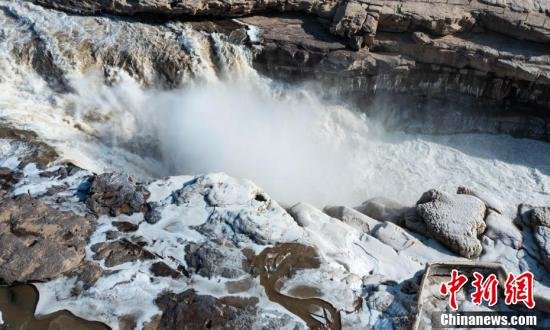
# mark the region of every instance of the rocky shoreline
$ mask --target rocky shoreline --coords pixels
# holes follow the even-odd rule
[[[51,165],[40,165],[17,150],[32,150],[32,144],[12,136],[0,140],[13,151],[2,155],[1,164],[12,164],[1,168],[3,181],[0,208],[0,241],[4,247],[0,260],[0,276],[4,284],[33,283],[41,294],[36,313],[43,316],[64,308],[85,319],[103,322],[113,328],[175,329],[184,323],[190,328],[206,326],[226,328],[326,327],[336,329],[370,325],[407,329],[414,327],[417,304],[428,305],[439,296],[419,296],[420,281],[426,265],[437,261],[460,263],[469,258],[482,268],[485,262],[500,262],[508,272],[532,271],[537,279],[535,296],[540,309],[548,308],[548,279],[550,247],[547,233],[550,221],[548,208],[519,205],[517,214],[510,217],[503,202],[491,194],[460,187],[455,195],[431,189],[422,196],[416,205],[405,206],[384,198],[372,199],[355,208],[340,206],[320,210],[307,204],[299,203],[285,210],[251,182],[217,174],[194,177],[175,177],[140,183],[123,174],[95,174],[57,160]],[[66,326],[72,319],[51,316],[47,318]],[[130,304],[135,298],[142,301],[141,307]],[[468,309],[470,303],[464,300],[462,308]]]

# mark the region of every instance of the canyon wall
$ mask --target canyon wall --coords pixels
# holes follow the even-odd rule
[[[515,136],[546,140],[550,139],[550,19],[550,2],[542,0],[452,0],[396,1],[366,0],[334,1],[149,1],[132,2],[116,0],[96,1],[34,0],[39,4],[73,13],[88,15],[106,14],[137,17],[146,20],[184,19],[198,21],[241,17],[244,22],[261,28],[255,59],[255,67],[267,76],[290,81],[321,81],[327,94],[336,95],[383,119],[389,127],[431,133],[482,132],[511,134]]]

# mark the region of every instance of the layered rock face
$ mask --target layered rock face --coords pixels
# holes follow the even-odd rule
[[[432,133],[480,132],[503,133],[545,140],[549,139],[548,121],[550,102],[549,49],[550,33],[549,3],[541,0],[518,1],[461,0],[397,1],[363,0],[341,1],[237,1],[231,2],[213,1],[95,1],[35,0],[39,4],[80,14],[96,14],[105,13],[165,19],[192,17],[236,17],[269,13],[270,17],[258,16],[247,17],[242,21],[262,28],[261,50],[256,54],[255,65],[265,75],[290,80],[319,80],[333,94],[344,96],[368,111],[384,118],[388,127]]]
[[[87,1],[43,0],[38,0],[34,3],[81,14],[90,14],[111,13],[127,15],[137,15],[141,14],[150,15],[179,16],[178,15],[192,16],[215,17],[240,16],[259,12],[270,11],[300,11],[314,13],[321,15],[331,15],[338,4],[338,0],[318,1],[314,0],[294,1],[270,0],[261,2],[252,0],[234,1],[209,1],[205,0],[195,1],[169,1],[165,0],[157,1],[153,0],[135,2],[121,1],[117,0],[111,1],[85,0]]]
[[[468,7],[443,4],[415,3],[398,3],[415,9],[414,13],[393,8],[395,14],[379,17],[376,35],[368,28],[358,28],[352,24],[336,24],[311,18],[295,17],[288,18],[252,17],[243,21],[265,28],[263,47],[256,60],[256,65],[263,72],[284,79],[302,79],[306,77],[324,81],[330,92],[339,95],[344,95],[367,111],[386,120],[389,127],[404,128],[410,131],[439,133],[470,132],[504,133],[548,140],[549,78],[548,74],[550,49],[546,43],[548,30],[541,28],[541,33],[531,32],[529,26],[518,22],[502,21],[514,28],[494,29],[487,21],[497,20],[494,11],[481,12]],[[533,16],[546,21],[545,13],[533,12]],[[349,31],[358,31],[359,36],[349,35]],[[327,31],[341,34],[339,39]],[[349,47],[359,50],[350,52]],[[508,34],[502,31],[517,31]]]
[[[90,1],[36,0],[35,3],[73,13],[95,15],[105,13],[159,20],[227,18],[248,16],[241,21],[261,28],[261,37],[254,61],[255,67],[264,74],[278,79],[321,82],[326,93],[345,98],[369,113],[381,117],[387,127],[415,132],[443,134],[466,132],[502,133],[544,140],[549,140],[550,75],[550,49],[547,44],[550,39],[549,4],[544,1],[482,1],[478,0],[428,1],[236,1],[232,2],[210,1]],[[189,57],[177,50],[169,39],[157,37],[172,34],[174,28],[155,27],[157,34],[142,33],[148,41],[141,47],[129,44],[128,51],[119,54],[111,49],[98,49],[88,42],[79,44],[77,48],[92,62],[100,60],[109,65],[121,65],[144,79],[146,83],[154,82],[143,62],[147,58],[164,84],[173,87],[179,84],[189,70]],[[45,53],[42,60],[34,63],[46,75],[53,72],[53,83],[65,85],[56,62]],[[168,56],[160,54],[154,45],[161,45]],[[128,29],[126,36],[130,39],[135,31]],[[246,43],[246,36],[235,40]],[[128,39],[120,39],[121,44],[126,44]],[[235,25],[228,30],[239,29]]]

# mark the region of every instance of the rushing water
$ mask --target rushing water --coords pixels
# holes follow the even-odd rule
[[[92,34],[87,26],[81,27],[74,17],[53,17],[29,5],[11,9],[21,16],[15,23],[5,18],[0,39],[0,115],[3,120],[38,132],[41,137],[56,147],[65,158],[94,171],[124,170],[140,177],[153,177],[222,171],[232,175],[251,179],[284,204],[306,201],[321,206],[332,204],[355,205],[373,196],[384,196],[406,203],[414,203],[423,191],[434,187],[454,191],[459,184],[489,191],[507,201],[512,212],[518,203],[548,204],[550,200],[550,144],[504,136],[477,134],[433,136],[386,132],[373,121],[339,102],[322,98],[321,89],[304,86],[289,86],[261,77],[250,66],[251,54],[243,47],[232,44],[216,33],[205,39],[205,34],[184,27],[176,40],[189,56],[194,78],[179,89],[167,91],[141,85],[122,70],[111,68],[116,78],[107,86],[103,72],[92,66],[85,70],[63,57],[70,50],[54,36],[64,29],[77,29],[79,39]],[[21,62],[12,48],[30,27],[39,34],[58,65],[64,70],[71,92],[61,94],[48,81]],[[116,23],[101,17],[101,24],[111,24],[109,31],[121,30]],[[109,43],[109,38],[103,37],[101,43]]]

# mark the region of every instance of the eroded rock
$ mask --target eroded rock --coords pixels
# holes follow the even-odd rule
[[[8,190],[9,189],[16,183],[17,183],[22,175],[20,173],[4,167],[0,167],[0,189]]]
[[[402,225],[404,221],[404,213],[408,208],[392,200],[382,197],[377,197],[369,200],[363,203],[359,207],[355,208],[360,212],[368,216],[381,221],[387,221],[392,222],[398,225]]]
[[[131,177],[125,174],[117,173],[107,173],[96,176],[93,181],[89,191],[86,203],[89,208],[97,214],[107,214],[113,216],[117,216],[121,214],[125,214],[130,215],[136,212],[146,212],[145,204],[148,197],[149,193],[144,186],[138,183]]]
[[[0,138],[10,140],[16,143],[23,144],[25,150],[19,158],[19,168],[23,168],[30,163],[34,163],[43,168],[58,158],[58,155],[54,148],[42,141],[35,132],[19,129],[2,124],[0,127]]]
[[[194,329],[203,328],[226,329],[237,329],[252,328],[258,315],[255,306],[257,302],[257,298],[217,298],[207,295],[201,295],[190,289],[178,294],[170,293],[166,293],[158,297],[155,302],[162,312],[162,314],[157,329]]]
[[[218,276],[229,278],[237,278],[247,273],[243,269],[246,259],[240,250],[231,246],[222,246],[208,242],[201,245],[193,244],[187,245],[185,249],[186,253],[185,259],[190,270],[202,276],[210,278]]]
[[[427,228],[428,233],[450,249],[465,257],[470,258],[476,257],[480,255],[482,250],[481,242],[477,237],[485,231],[486,225],[484,221],[486,209],[485,204],[477,198],[469,195],[453,195],[443,192],[435,190],[431,190],[423,194],[417,205],[417,213],[425,223]]]
[[[493,195],[485,191],[478,190],[466,187],[459,187],[457,190],[457,194],[463,194],[470,195],[476,197],[484,202],[487,208],[491,209],[501,214],[506,210],[503,202],[499,199]]]
[[[539,248],[539,252],[542,263],[547,270],[550,271],[550,228],[543,226],[538,226],[534,228],[535,241],[536,241]]]
[[[126,239],[121,239],[111,242],[103,242],[95,244],[90,249],[95,253],[93,257],[96,260],[104,260],[107,267],[112,267],[123,263],[136,261],[139,260],[143,260],[154,259],[154,255],[141,246]]]
[[[531,212],[530,215],[530,220],[531,226],[541,226],[550,227],[550,207],[534,207]]]
[[[69,212],[62,212],[38,200],[25,195],[23,195],[15,199],[4,199],[0,201],[0,249],[0,277],[5,283],[36,281],[42,281],[55,278],[72,270],[79,266],[85,255],[84,248],[92,231],[94,222],[91,218],[78,216]]]
[[[153,274],[157,276],[167,277],[171,277],[175,279],[180,278],[183,274],[180,272],[172,268],[165,263],[163,262],[156,262],[152,264],[150,269]]]
[[[335,207],[326,207],[323,211],[330,216],[339,219],[343,222],[361,232],[367,233],[373,230],[376,226],[380,225],[380,222],[370,217],[351,208],[343,206],[337,206]]]

